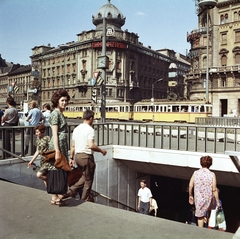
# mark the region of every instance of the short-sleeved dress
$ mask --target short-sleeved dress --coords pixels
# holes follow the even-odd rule
[[[43,158],[42,153],[48,150],[49,148],[50,137],[49,136],[45,136],[41,138],[37,138],[36,143],[37,148],[39,152],[41,158],[40,163],[40,167],[39,172],[43,173],[43,174],[47,173],[48,170],[51,170],[55,168],[54,165],[54,161],[50,162],[52,161],[46,162],[44,160],[44,156]]]
[[[68,151],[67,134],[68,132],[67,123],[62,113],[55,109],[51,114],[49,119],[49,123],[51,127],[54,125],[58,125],[58,136],[59,148],[66,158],[67,160],[68,156]],[[52,137],[50,142],[49,149],[50,150],[55,150],[53,141],[53,137]]]
[[[194,172],[194,198],[196,210],[195,215],[197,217],[204,217],[209,209],[211,209],[211,204],[213,201],[213,194],[212,189],[214,173],[209,170],[210,169],[204,168],[202,168]]]

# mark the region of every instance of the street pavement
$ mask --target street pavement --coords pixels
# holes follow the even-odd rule
[[[233,238],[233,234],[198,227],[144,215],[120,209],[100,205],[96,203],[84,202],[80,200],[68,199],[69,205],[65,207],[61,207],[50,204],[50,196],[44,191],[31,188],[3,181],[0,181],[0,239],[7,239],[73,239],[77,238],[82,239],[136,239],[156,238],[165,239],[228,239]]]

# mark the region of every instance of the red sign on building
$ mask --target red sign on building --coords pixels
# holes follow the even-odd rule
[[[119,42],[106,42],[106,47],[118,48],[125,49],[127,48],[127,44]],[[102,42],[93,42],[92,44],[92,48],[101,48],[102,46]]]

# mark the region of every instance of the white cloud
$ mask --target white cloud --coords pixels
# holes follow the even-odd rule
[[[134,14],[137,15],[143,16],[148,15],[142,12],[138,12]]]

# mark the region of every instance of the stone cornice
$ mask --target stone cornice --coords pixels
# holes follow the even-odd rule
[[[226,7],[224,6],[229,6],[231,4],[235,4],[240,3],[240,0],[230,0],[228,1],[220,2],[217,4],[217,8]]]

